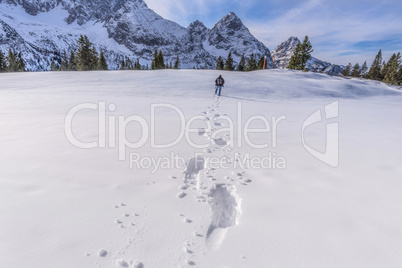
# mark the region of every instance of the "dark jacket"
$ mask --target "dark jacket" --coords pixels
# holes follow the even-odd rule
[[[216,86],[224,86],[225,81],[224,80],[222,77],[223,76],[219,76],[216,80],[215,82]]]

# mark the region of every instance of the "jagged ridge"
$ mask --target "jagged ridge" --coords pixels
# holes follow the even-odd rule
[[[114,0],[108,1],[74,0],[0,0],[0,48],[4,53],[10,47],[22,53],[27,62],[28,70],[48,70],[52,59],[60,59],[64,51],[74,50],[76,42],[80,34],[85,34],[97,45],[97,49],[103,51],[106,56],[110,69],[118,69],[118,63],[126,57],[139,58],[142,65],[150,63],[155,49],[162,50],[166,60],[171,63],[179,55],[182,68],[214,68],[219,56],[226,57],[231,50],[236,65],[243,53],[247,58],[253,53],[257,59],[262,56],[268,56],[268,68],[272,67],[272,59],[270,50],[262,43],[256,39],[238,17],[232,12],[222,18],[212,29],[208,29],[201,21],[195,21],[185,28],[174,22],[164,19],[149,8],[143,0]],[[274,68],[286,68],[296,46],[300,41],[295,37],[291,37],[271,52],[275,57]],[[344,67],[335,65],[313,58],[308,63],[308,68],[313,71],[333,73],[340,73]]]
[[[248,57],[253,53],[258,57],[265,55],[270,58],[270,51],[252,35],[237,16],[231,12],[220,20],[213,28],[209,29],[199,21],[193,22],[189,27],[185,28],[174,22],[164,19],[153,11],[141,0],[115,0],[104,2],[95,2],[87,0],[45,0],[28,1],[22,0],[0,0],[0,22],[3,30],[0,34],[0,47],[4,52],[10,47],[21,52],[27,61],[27,67],[31,70],[45,70],[49,68],[51,59],[60,57],[64,50],[68,51],[74,49],[76,41],[80,34],[86,34],[97,46],[98,50],[104,51],[111,69],[118,68],[117,63],[125,57],[139,58],[142,64],[149,64],[155,49],[162,50],[166,60],[171,62],[179,55],[183,68],[201,67],[214,68],[219,55],[225,57],[231,50],[237,63],[243,53]]]

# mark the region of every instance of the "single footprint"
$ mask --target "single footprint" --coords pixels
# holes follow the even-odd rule
[[[205,135],[206,134],[206,130],[203,128],[199,128],[198,131],[198,135],[201,136]]]
[[[134,262],[132,267],[135,268],[144,268],[144,264],[143,263],[139,261],[136,261]]]
[[[187,194],[184,192],[182,192],[178,194],[177,197],[180,198],[184,198]]]
[[[203,157],[199,156],[198,156],[191,158],[188,163],[187,166],[185,173],[185,177],[186,179],[190,179],[194,177],[194,175],[198,174],[199,172],[199,171],[203,170],[205,165],[205,161]]]
[[[235,187],[231,185],[227,184],[214,184],[209,194],[212,213],[212,220],[207,232],[206,236],[206,240],[209,247],[214,249],[218,248],[221,244],[226,234],[227,229],[238,224],[238,222],[241,212],[240,205],[241,201],[239,197],[237,196]]]
[[[216,138],[218,139],[214,139],[215,144],[219,146],[223,146],[227,145],[227,141],[221,138]]]
[[[121,267],[128,267],[129,266],[128,262],[124,261],[126,260],[120,259],[115,262]]]
[[[102,250],[99,250],[98,255],[101,257],[106,257],[108,255],[108,251],[104,249],[100,249]]]

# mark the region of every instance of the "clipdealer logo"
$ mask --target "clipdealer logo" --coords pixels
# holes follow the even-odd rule
[[[321,161],[327,164],[332,167],[337,167],[339,164],[339,122],[326,123],[326,147],[324,153],[318,151],[306,144],[305,137],[305,132],[306,128],[314,124],[328,120],[334,119],[339,117],[339,101],[332,102],[334,103],[326,105],[323,113],[321,110],[317,110],[304,121],[302,128],[302,142],[304,147],[312,156]]]
[[[105,148],[117,148],[119,161],[125,161],[130,149],[135,150],[147,145],[152,149],[160,149],[173,148],[183,140],[194,149],[209,149],[211,141],[221,146],[223,141],[224,145],[239,148],[245,145],[253,149],[261,149],[278,148],[278,129],[281,122],[288,118],[284,115],[267,118],[261,115],[253,115],[243,122],[241,101],[237,105],[237,121],[226,115],[222,115],[219,119],[225,122],[225,126],[215,130],[213,124],[200,114],[187,119],[179,107],[169,104],[151,104],[150,115],[149,119],[137,114],[128,116],[112,114],[116,111],[116,106],[102,101],[98,103],[82,103],[71,108],[65,116],[65,136],[72,145],[82,149]],[[301,137],[302,144],[306,151],[315,158],[332,167],[337,167],[339,163],[339,122],[332,122],[339,117],[339,103],[336,101],[325,106],[324,111],[318,110],[309,116],[302,124]],[[174,140],[165,144],[157,144],[156,118],[158,109],[165,111],[169,109],[176,114],[176,119],[180,119],[179,134]],[[73,119],[85,110],[97,112],[98,133],[97,140],[83,142],[73,134]],[[306,143],[306,129],[313,125],[327,120],[331,121],[326,125],[326,147],[323,153],[313,148]],[[247,154],[245,159],[238,157],[238,161],[258,163],[263,167],[279,168],[276,166],[286,167],[286,159],[275,152],[267,151],[267,155],[260,160]],[[131,152],[129,155],[131,167],[133,160],[138,166],[139,161],[148,167],[153,162],[152,166],[162,166],[157,163],[165,163],[160,159],[154,159]],[[208,139],[202,144],[195,143],[191,137],[200,133],[200,128],[193,127],[195,121],[202,121],[206,126],[201,133],[208,133]],[[137,131],[139,135],[139,139],[135,141],[130,140],[126,131],[130,124],[138,125]],[[264,134],[267,139],[262,143],[254,143],[252,134]],[[252,128],[252,123],[258,121],[263,128]],[[224,141],[220,137],[225,133],[229,139]],[[254,168],[255,164],[249,167]]]

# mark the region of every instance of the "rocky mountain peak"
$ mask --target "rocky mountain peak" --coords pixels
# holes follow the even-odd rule
[[[280,54],[292,54],[298,43],[299,45],[300,41],[297,37],[294,37],[292,36],[283,42],[276,48],[271,53],[279,57],[282,55]]]
[[[266,55],[269,59],[268,64],[269,67],[271,63],[271,57],[269,49],[252,35],[249,30],[242,22],[240,18],[235,13],[231,12],[225,16],[212,28],[208,37],[208,45],[217,48],[216,55],[224,55],[224,51],[231,51],[236,61],[241,59],[239,58],[244,54],[248,58],[252,54],[258,58]],[[232,45],[236,43],[236,47]]]
[[[193,22],[186,28],[189,29],[207,29],[207,28],[203,23],[198,20],[197,20]]]
[[[133,59],[140,59],[141,64],[149,64],[152,60],[154,49],[162,51],[166,61],[170,62],[179,56],[182,68],[202,67],[207,68],[215,68],[216,62],[219,56],[225,57],[231,51],[236,65],[243,53],[247,59],[252,53],[257,57],[266,56],[270,59],[270,52],[268,48],[254,37],[236,14],[231,12],[225,16],[211,29],[207,28],[203,23],[197,20],[185,28],[174,22],[165,19],[147,7],[143,0],[112,0],[106,1],[84,0],[0,0],[0,26],[8,33],[0,35],[0,48],[4,53],[10,47],[22,52],[29,70],[48,70],[51,61],[60,62],[61,55],[65,52],[74,51],[77,38],[82,34],[86,35],[96,44],[98,51],[103,51],[107,59],[110,68],[117,68],[122,59],[129,57]],[[37,21],[36,15],[42,13],[49,13],[48,20]],[[10,9],[10,4],[19,7]],[[20,8],[26,12],[21,13]]]
[[[236,31],[240,30],[245,27],[241,20],[235,13],[231,12],[229,14],[225,16],[216,24],[214,28],[221,29],[223,28],[233,30],[231,31]]]
[[[197,20],[196,20],[187,27],[188,34],[189,38],[189,43],[200,44],[205,40],[209,30],[203,23]]]
[[[287,68],[288,65],[292,56],[293,55],[297,45],[301,43],[297,37],[292,36],[283,42],[276,48],[270,53],[274,58],[274,68]],[[306,68],[311,71],[318,72],[323,72],[331,74],[339,74],[343,68],[343,66],[333,65],[327,62],[318,59],[313,56],[307,63]]]
[[[68,11],[69,15],[66,21],[70,24],[77,21],[77,24],[82,25],[91,20],[100,21],[106,21],[112,17],[121,16],[122,13],[127,13],[134,10],[139,9],[149,9],[143,0],[121,0],[99,1],[95,2],[90,0],[77,0],[73,1],[69,0],[63,0],[62,6]]]
[[[40,14],[38,13],[47,12],[54,8],[61,3],[61,0],[4,0],[3,2],[7,4],[15,5],[16,7],[17,5],[22,6],[26,13],[27,13],[34,16]],[[0,3],[2,2],[1,0]]]
[[[240,18],[233,12],[229,12],[228,15],[226,15],[223,19],[227,20],[231,20],[236,19],[240,20]]]

